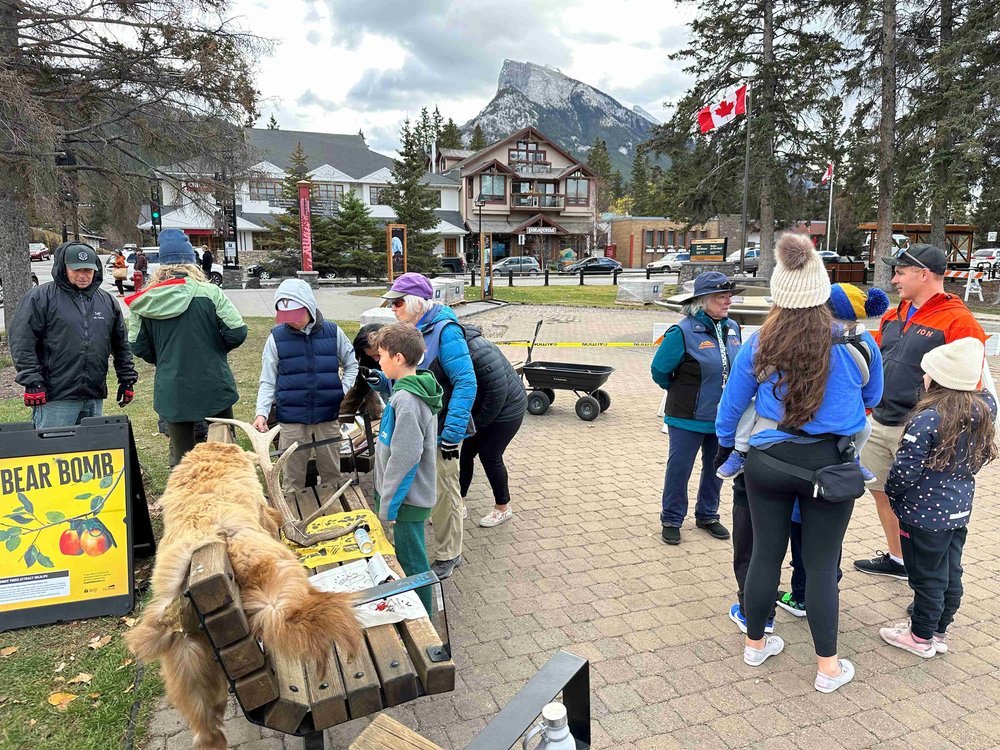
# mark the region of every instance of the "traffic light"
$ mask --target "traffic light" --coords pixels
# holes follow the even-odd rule
[[[160,203],[159,188],[157,184],[151,189],[150,200],[150,215],[151,227],[154,233],[158,233],[162,228],[161,207]]]

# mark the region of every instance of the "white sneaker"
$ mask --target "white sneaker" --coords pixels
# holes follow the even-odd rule
[[[784,641],[780,636],[774,635],[765,635],[765,640],[764,645],[760,650],[749,646],[745,646],[744,651],[744,662],[750,666],[760,666],[767,658],[780,654],[784,647]]]
[[[852,680],[855,674],[855,670],[853,665],[848,659],[839,659],[839,663],[841,667],[841,673],[838,677],[833,677],[817,672],[814,684],[815,689],[820,692],[828,694],[835,691]]]
[[[505,510],[501,511],[496,508],[492,509],[490,513],[479,520],[479,527],[489,528],[497,526],[507,521],[512,518],[512,511],[509,507]]]
[[[462,517],[463,519],[467,519],[469,514],[467,506],[463,505],[462,512]]]

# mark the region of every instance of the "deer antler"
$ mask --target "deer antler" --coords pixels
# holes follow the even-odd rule
[[[245,433],[251,444],[262,472],[268,497],[272,506],[281,514],[283,521],[281,529],[287,539],[301,546],[310,546],[319,542],[338,538],[354,532],[361,525],[360,521],[346,528],[310,534],[306,530],[309,523],[322,515],[343,493],[350,484],[349,481],[326,501],[320,509],[303,520],[297,518],[286,500],[280,484],[280,471],[291,455],[299,447],[297,442],[291,444],[276,461],[272,462],[269,448],[274,438],[281,430],[281,426],[277,425],[265,433],[260,432],[250,424],[239,420],[219,418],[208,418],[209,422],[229,425],[240,429]]]

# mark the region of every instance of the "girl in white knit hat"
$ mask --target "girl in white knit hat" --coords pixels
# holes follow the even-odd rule
[[[963,338],[931,350],[921,359],[926,393],[912,411],[885,486],[893,510],[899,519],[900,537],[910,587],[914,593],[911,622],[880,629],[881,638],[890,644],[926,659],[947,651],[947,629],[957,612],[963,592],[961,559],[975,490],[975,473],[999,455],[994,443],[996,402],[988,392],[979,390],[985,350],[983,344],[976,338]]]

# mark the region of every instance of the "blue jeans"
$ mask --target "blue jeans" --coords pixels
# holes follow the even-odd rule
[[[668,425],[669,448],[662,496],[661,525],[680,528],[688,509],[688,484],[699,449],[701,450],[702,469],[694,516],[697,521],[711,522],[719,520],[719,505],[722,480],[717,477],[713,465],[719,445],[717,435],[699,433]]]
[[[96,399],[88,400],[65,400],[51,401],[33,408],[32,420],[36,430],[57,428],[78,425],[84,417],[103,416],[103,400]]]

